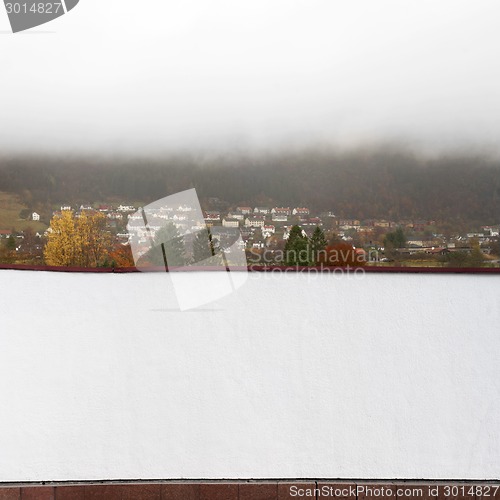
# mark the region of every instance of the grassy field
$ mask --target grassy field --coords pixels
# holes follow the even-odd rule
[[[19,217],[21,210],[28,208],[22,204],[16,195],[10,193],[0,192],[0,229],[5,230],[10,230],[13,228],[18,231],[23,230],[30,226],[34,231],[41,232],[45,231],[47,227],[44,223],[31,221],[32,220],[21,220]]]
[[[397,263],[393,262],[372,262],[367,265],[381,267],[446,267],[444,264],[435,260],[425,260],[402,260]]]
[[[392,267],[425,267],[434,268],[438,267],[442,268],[451,267],[457,267],[452,265],[448,265],[445,263],[440,262],[436,260],[402,260],[397,263],[393,262],[372,262],[368,263],[368,266],[385,267],[391,268]],[[485,260],[483,265],[479,267],[500,267],[499,265],[490,262],[493,258],[485,255]],[[477,267],[479,266],[470,266],[473,267]]]

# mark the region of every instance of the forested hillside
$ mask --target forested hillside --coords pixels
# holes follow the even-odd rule
[[[112,200],[148,202],[195,186],[203,203],[213,196],[231,204],[305,206],[317,211],[332,210],[340,216],[360,218],[422,218],[490,224],[498,223],[500,216],[500,161],[480,156],[444,156],[424,159],[407,152],[386,149],[338,153],[328,150],[305,150],[301,152],[252,155],[174,155],[160,159],[136,158],[123,159],[70,157],[0,157],[0,191],[18,194],[23,203],[31,208]]]

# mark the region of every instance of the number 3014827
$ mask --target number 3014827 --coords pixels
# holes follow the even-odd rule
[[[41,2],[37,3],[30,4],[26,3],[6,3],[6,8],[8,14],[51,14],[55,14],[62,13],[63,8],[62,3],[58,2]]]

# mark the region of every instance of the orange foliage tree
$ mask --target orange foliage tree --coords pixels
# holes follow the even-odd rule
[[[357,249],[351,245],[345,242],[327,246],[324,251],[320,252],[319,259],[319,263],[324,266],[341,267],[363,267],[366,263],[366,253],[361,249]]]
[[[114,267],[123,267],[121,268],[135,267],[135,263],[130,246],[128,245],[118,244],[120,245],[115,246],[109,256],[109,259]]]
[[[98,267],[106,261],[111,243],[111,236],[106,227],[106,217],[99,213],[83,212],[77,216],[73,211],[64,211],[52,218],[48,232],[48,240],[44,250],[44,258],[47,265],[58,266]]]

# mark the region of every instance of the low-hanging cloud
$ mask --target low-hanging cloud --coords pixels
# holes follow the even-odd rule
[[[500,6],[497,1],[365,0],[346,2],[334,0],[202,0],[134,2],[130,0],[81,0],[78,9],[43,28],[22,34],[8,34],[8,18],[0,11],[0,150],[159,152],[177,148],[206,147],[222,148],[327,142],[340,145],[360,142],[397,140],[418,144],[425,148],[495,144],[500,124],[500,32],[497,28]]]

